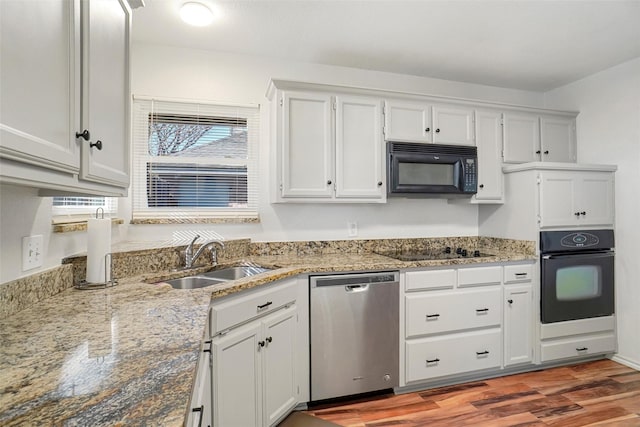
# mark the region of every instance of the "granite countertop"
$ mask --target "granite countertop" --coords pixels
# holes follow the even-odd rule
[[[142,283],[175,277],[178,273],[139,276],[120,281],[117,287],[87,291],[69,289],[0,321],[0,426],[27,425],[103,426],[110,425],[182,426],[187,411],[209,305],[212,298],[217,298],[302,273],[394,269],[485,262],[534,261],[535,256],[516,253],[475,259],[403,262],[377,254],[339,254],[288,256],[257,256],[244,258],[244,262],[274,268],[270,272],[206,288],[190,290],[176,290],[165,284]]]

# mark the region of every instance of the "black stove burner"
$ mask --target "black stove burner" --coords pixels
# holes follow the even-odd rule
[[[439,260],[487,257],[492,255],[483,253],[478,250],[469,250],[460,248],[456,248],[454,252],[451,247],[445,247],[447,248],[436,250],[429,250],[414,252],[407,251],[401,252],[393,252],[381,253],[379,254],[403,261]]]

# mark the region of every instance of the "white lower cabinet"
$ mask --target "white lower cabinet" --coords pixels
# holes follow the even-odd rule
[[[500,328],[481,331],[439,336],[430,338],[411,340],[406,341],[406,378],[407,382],[423,380],[461,373],[500,367],[501,363],[501,353],[502,341]]]
[[[297,339],[299,332],[298,314],[295,289],[296,281],[253,293],[213,305],[211,311],[211,329],[214,335],[211,341],[211,350],[213,361],[212,378],[213,426],[235,427],[273,426],[289,413],[298,402],[299,386],[297,379]],[[246,313],[244,318],[238,317],[235,324],[228,324],[230,313]]]
[[[524,363],[531,363],[533,355],[533,322],[532,313],[533,305],[531,284],[525,285],[513,285],[505,287],[504,296],[504,365],[509,366]]]
[[[188,427],[210,427],[212,424],[212,389],[211,391],[212,376],[211,341],[209,339],[208,324],[205,333],[205,339],[202,344],[197,364],[197,371],[187,418],[185,425]]]

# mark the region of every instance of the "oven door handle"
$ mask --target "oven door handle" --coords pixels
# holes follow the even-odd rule
[[[569,258],[576,259],[582,259],[591,258],[589,259],[598,258],[604,258],[613,257],[615,253],[614,251],[607,251],[605,252],[581,253],[576,254],[550,255],[543,255],[542,258],[543,260],[558,259],[565,259]]]

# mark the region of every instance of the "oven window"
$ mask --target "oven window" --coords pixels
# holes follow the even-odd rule
[[[558,301],[577,301],[601,297],[601,266],[580,265],[570,267],[558,268],[556,272],[556,297]]]
[[[401,162],[398,164],[399,182],[402,185],[448,185],[446,186],[455,185],[454,175],[455,164],[437,164],[415,163],[407,163]]]

